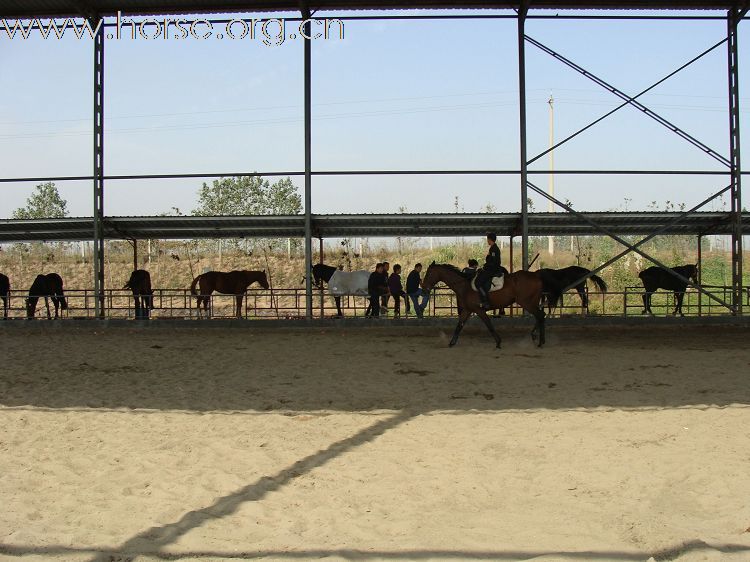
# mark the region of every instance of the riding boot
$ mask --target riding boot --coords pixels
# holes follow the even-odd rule
[[[486,310],[490,309],[490,307],[489,298],[486,290],[483,286],[478,289],[480,297],[480,307]]]

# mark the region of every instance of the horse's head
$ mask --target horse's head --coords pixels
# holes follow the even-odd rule
[[[425,276],[421,283],[422,289],[427,292],[431,291],[435,284],[441,280],[439,277],[439,266],[434,260],[428,267],[426,271]]]
[[[689,271],[688,278],[692,280],[694,284],[698,284],[698,275],[699,271],[697,263],[695,264],[691,264]]]
[[[269,289],[269,284],[266,273],[265,268],[260,274],[259,278],[258,279],[259,284],[265,289]]]
[[[317,265],[313,265],[311,268],[312,273],[313,277],[313,283],[316,288],[320,288],[322,279],[322,275],[320,270],[321,268]]]

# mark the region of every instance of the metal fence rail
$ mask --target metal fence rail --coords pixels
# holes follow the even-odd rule
[[[587,309],[583,307],[579,295],[574,292],[565,293],[561,302],[550,314],[554,317],[578,315],[615,316],[641,315],[643,308],[644,287],[627,287],[622,291],[604,293],[587,291],[589,302]],[[305,288],[281,288],[272,290],[250,289],[243,295],[241,317],[247,319],[279,318],[284,319],[305,318]],[[153,319],[196,319],[200,317],[195,298],[188,289],[155,289],[153,296],[154,308],[149,315]],[[96,292],[92,289],[72,289],[65,292],[68,308],[59,312],[62,318],[96,318]],[[136,318],[133,296],[129,290],[108,289],[103,292],[106,318]],[[697,291],[689,289],[685,294],[682,309],[685,316],[711,316],[732,314],[729,310]],[[425,314],[429,316],[449,317],[458,315],[458,305],[455,295],[450,289],[440,287],[433,289]],[[235,318],[235,295],[214,294],[210,298],[209,309],[211,318]],[[364,317],[368,303],[367,297],[345,296],[340,298],[342,313],[347,317]],[[317,291],[313,295],[313,310],[315,316],[331,317],[336,315],[335,302],[328,294]],[[659,291],[652,296],[651,307],[657,316],[671,314],[675,305],[673,292]],[[10,292],[8,319],[26,319],[26,292]],[[732,286],[702,286],[714,295],[726,300],[731,294]],[[35,317],[44,319],[47,315],[44,297],[39,297]],[[406,307],[402,298],[401,317],[414,317],[413,309]],[[516,304],[503,311],[510,316],[523,314]],[[393,316],[393,297],[389,297],[387,316]],[[746,301],[750,306],[750,288],[746,288]],[[54,317],[54,306],[50,299],[49,308]]]

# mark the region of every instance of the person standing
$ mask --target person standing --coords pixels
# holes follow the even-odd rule
[[[407,277],[406,288],[406,292],[409,298],[411,299],[414,306],[414,311],[418,318],[423,318],[423,313],[427,306],[429,299],[429,293],[423,291],[421,287],[421,275],[422,265],[421,263],[417,263]],[[422,297],[422,301],[420,305],[419,301],[419,297]]]
[[[480,295],[482,308],[486,309],[490,309],[489,297],[488,293],[493,277],[499,276],[503,274],[503,270],[501,266],[501,254],[496,242],[497,237],[495,233],[489,232],[486,237],[487,243],[489,247],[484,266],[477,275],[476,281],[476,285]]]
[[[403,288],[400,275],[401,273],[401,265],[397,264],[393,267],[393,271],[388,280],[388,286],[390,294],[394,300],[394,318],[395,318],[400,316],[400,302],[402,297],[403,297],[407,314],[410,311],[410,307],[407,295],[404,291]]]
[[[383,274],[384,284],[388,285],[390,270],[390,265],[388,261],[384,261],[382,265],[383,265]],[[387,309],[390,296],[388,292],[387,292],[382,296],[381,300],[382,308]],[[386,309],[386,315],[387,311]]]
[[[384,267],[382,263],[377,263],[374,271],[370,275],[368,281],[369,305],[365,316],[367,316],[375,318],[380,316],[380,302],[382,295],[387,294],[387,285],[384,281]]]

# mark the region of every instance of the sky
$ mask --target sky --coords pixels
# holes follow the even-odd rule
[[[312,41],[313,171],[519,169],[517,38],[515,20],[345,21],[345,38]],[[259,40],[107,40],[105,47],[105,174],[279,172],[304,171],[303,84],[303,43],[299,40],[268,47]],[[0,177],[90,175],[92,171],[92,40],[76,38],[9,40],[0,23]],[[636,94],[722,39],[727,31],[723,21],[634,21],[528,20],[526,33],[627,93]],[[313,213],[428,212],[480,211],[517,212],[520,208],[519,175],[317,176],[313,177]],[[723,171],[722,165],[633,108],[626,107],[554,152],[554,169],[682,169]],[[527,42],[528,156],[545,151],[550,142],[550,95],[554,100],[554,138],[560,140],[621,103],[619,99]],[[722,46],[641,98],[643,103],[723,155],[728,153],[726,46]],[[669,202],[691,206],[727,185],[727,176],[623,176],[555,175],[556,197],[571,201],[577,210],[663,210]],[[146,215],[195,209],[202,178],[163,180],[110,180],[105,185],[106,215]],[[92,215],[91,181],[56,182],[72,216]],[[0,183],[0,217],[7,217],[24,204],[35,183]],[[750,110],[747,58],[750,34],[740,25],[741,115]],[[531,170],[548,170],[551,162],[545,156],[532,165]],[[547,173],[530,176],[539,187],[548,188]],[[534,210],[547,210],[547,203],[532,195]],[[749,142],[745,142],[741,157],[750,163]],[[705,209],[722,209],[721,200]],[[303,177],[293,179],[302,191]]]

